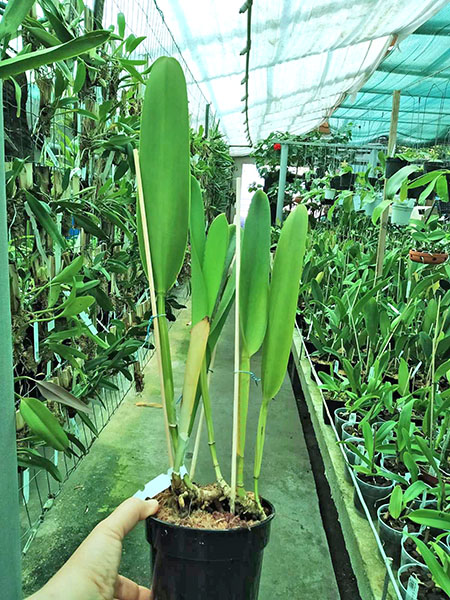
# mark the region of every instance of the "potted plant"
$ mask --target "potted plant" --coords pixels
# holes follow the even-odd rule
[[[437,542],[431,542],[428,546],[416,536],[412,536],[413,540],[424,559],[426,566],[415,564],[406,564],[399,568],[398,575],[398,580],[403,598],[414,597],[418,600],[424,600],[429,599],[438,600],[448,598],[450,594],[450,578],[449,574],[450,564],[450,558],[448,552],[441,548]]]
[[[212,597],[257,599],[263,550],[268,541],[274,507],[260,496],[259,483],[268,410],[271,399],[276,396],[284,378],[290,351],[307,230],[307,210],[300,204],[290,213],[281,230],[272,268],[270,258],[270,211],[268,197],[260,190],[254,195],[244,229],[242,249],[236,234],[236,268],[232,270],[228,225],[223,214],[215,218],[206,236],[201,191],[194,178],[189,185],[188,115],[186,85],[181,67],[174,59],[163,57],[153,63],[146,88],[142,118],[140,150],[144,212],[139,212],[139,237],[144,268],[154,276],[161,344],[162,389],[170,434],[169,452],[173,457],[170,487],[158,496],[162,508],[158,515],[147,520],[147,538],[152,548],[153,590],[156,599]],[[208,366],[233,298],[234,271],[239,277],[239,299],[240,346],[237,427],[233,431],[236,442],[237,479],[235,487],[227,483],[221,471],[215,446],[212,408],[206,376]],[[174,399],[169,338],[165,321],[165,296],[172,285],[182,264],[188,231],[188,220],[192,265],[192,327],[186,361],[181,405],[178,416]],[[262,399],[256,441],[253,493],[246,491],[243,473],[249,383],[251,376],[251,357],[261,346],[263,355],[261,377]],[[197,486],[183,468],[193,422],[200,400],[203,404],[208,432],[208,443],[217,481],[207,486]],[[228,526],[223,529],[223,515]]]
[[[450,241],[450,234],[439,226],[439,221],[437,216],[431,216],[425,221],[414,220],[411,236],[416,243],[414,248],[409,250],[409,257],[411,261],[423,264],[436,265],[441,264],[448,259],[448,253],[444,251],[449,247]]]
[[[409,526],[405,520],[409,511],[411,510],[410,503],[427,489],[428,486],[422,481],[415,481],[403,492],[401,485],[396,485],[393,490],[390,497],[389,503],[383,505],[378,508],[377,514],[380,538],[382,541],[387,555],[393,558],[395,567],[399,566],[402,535],[404,528]]]

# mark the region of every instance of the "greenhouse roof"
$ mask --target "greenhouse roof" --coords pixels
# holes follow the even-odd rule
[[[446,135],[449,117],[445,112],[450,50],[441,40],[449,34],[449,0],[359,0],[352,2],[340,0],[246,0],[244,7],[251,5],[253,9],[240,12],[244,0],[213,2],[209,0],[158,0],[157,4],[205,96],[209,99],[225,133],[236,154],[247,154],[249,141],[256,142],[275,130],[301,134],[314,129],[332,114],[331,123],[338,126],[350,120],[356,124],[355,139],[362,142],[388,133],[392,90],[402,88],[407,99],[402,98],[399,131],[402,138],[429,142]],[[246,77],[247,55],[249,56],[248,87]],[[364,85],[364,91],[352,102],[354,96]]]
[[[389,54],[362,88],[355,98],[347,97],[333,114],[330,123],[337,128],[349,122],[353,122],[353,141],[367,142],[388,134],[389,128],[393,90],[401,90],[401,97],[398,130],[398,142],[405,144],[434,143],[448,139],[450,127],[450,98],[449,94],[450,76],[450,6],[446,6],[412,34],[405,39]]]

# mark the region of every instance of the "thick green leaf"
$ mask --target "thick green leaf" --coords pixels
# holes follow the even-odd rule
[[[300,204],[291,212],[282,228],[275,256],[269,292],[268,321],[266,334],[263,345],[262,370],[262,380],[263,394],[265,398],[272,398],[278,393],[285,376],[292,340],[297,304],[299,287],[305,250],[308,224],[308,214],[305,206]]]
[[[29,208],[43,228],[53,240],[56,243],[65,249],[67,245],[65,238],[61,235],[55,222],[52,218],[49,212],[49,207],[37,199],[29,192],[25,191],[27,202]]]
[[[20,412],[25,421],[33,433],[43,440],[50,446],[56,450],[63,451],[67,449],[69,445],[69,441],[63,429],[56,418],[44,404],[38,400],[33,398],[22,398],[20,406]]]
[[[88,213],[74,215],[75,220],[76,224],[84,229],[88,233],[102,240],[106,240],[109,238],[105,233],[96,223],[94,219],[94,216]]]
[[[44,397],[48,400],[60,403],[75,409],[80,412],[88,414],[92,414],[92,408],[88,406],[78,398],[60,386],[48,381],[36,381],[39,390]]]
[[[95,302],[95,298],[91,296],[83,296],[81,297],[76,297],[70,299],[62,305],[63,311],[56,316],[58,317],[71,317],[75,316],[84,311]]]
[[[432,509],[423,508],[415,510],[408,514],[408,518],[417,524],[424,525],[428,527],[432,527],[437,529],[450,530],[450,513]]]
[[[402,168],[388,179],[386,182],[386,198],[392,198],[399,191],[403,183],[407,180],[408,176],[412,173],[417,169],[416,165],[409,165]]]
[[[240,283],[240,298],[239,305],[242,342],[246,353],[250,357],[258,351],[264,339],[267,327],[267,317],[269,282],[270,260],[270,209],[267,195],[261,191],[257,191],[253,196],[245,224],[242,245]]]
[[[125,15],[121,12],[119,12],[117,16],[118,31],[118,35],[123,39],[124,37],[126,24]]]
[[[19,448],[17,458],[18,465],[27,468],[45,469],[54,479],[60,482],[63,480],[60,472],[54,463],[48,459],[40,455],[38,451],[31,448],[23,449],[25,448]]]
[[[172,287],[183,264],[188,232],[190,195],[190,137],[186,83],[180,64],[174,58],[162,57],[153,62],[146,86],[141,126],[140,147],[140,161],[148,231],[150,243],[156,292],[164,295]],[[141,259],[145,267],[146,259],[143,244],[140,212],[138,209],[138,231]]]
[[[227,219],[224,214],[219,214],[213,221],[209,229],[206,241],[203,265],[203,272],[206,290],[208,311],[206,316],[210,318],[215,307],[222,279],[228,246],[228,239],[229,231]]]
[[[366,327],[367,332],[371,343],[374,347],[377,341],[379,317],[377,300],[372,296],[368,301],[363,310],[365,319]]]
[[[396,485],[393,490],[390,497],[389,504],[389,513],[394,519],[398,519],[401,514],[403,507],[403,494],[402,489],[400,485]]]
[[[203,271],[204,250],[206,245],[205,220],[202,196],[200,186],[195,178],[191,176],[191,200],[190,223],[191,267],[192,312],[192,323],[196,324],[208,314],[208,296]]]
[[[41,66],[68,59],[78,56],[106,42],[111,33],[110,31],[96,30],[61,45],[24,54],[8,59],[0,61],[0,78],[5,78],[9,76],[14,76],[29,70],[36,69]]]
[[[18,32],[19,27],[32,7],[35,0],[8,0],[0,24],[0,40],[7,36],[15,37]]]
[[[74,276],[78,274],[82,267],[84,263],[84,256],[80,255],[75,258],[72,262],[63,269],[51,280],[51,284],[72,283]]]
[[[43,28],[39,27],[26,25],[26,29],[40,42],[46,47],[48,48],[60,45],[60,40],[55,36]]]
[[[77,69],[73,87],[74,94],[78,94],[83,87],[86,79],[87,70],[84,61],[80,59],[77,63]]]
[[[398,377],[399,393],[403,396],[407,394],[409,390],[409,370],[408,365],[404,358],[400,358],[399,364]]]

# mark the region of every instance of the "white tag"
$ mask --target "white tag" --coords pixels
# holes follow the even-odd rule
[[[34,321],[33,326],[33,330],[34,352],[34,359],[36,363],[40,363],[39,348],[39,323]]]
[[[364,454],[365,450],[365,448],[363,444],[358,444],[357,448],[361,454]],[[355,456],[355,465],[361,465],[361,461],[362,463],[360,456],[356,455]]]
[[[395,314],[399,315],[401,314],[399,310],[395,307],[392,304],[388,303],[388,306],[392,309]]]
[[[173,472],[173,469],[169,469],[167,473],[163,473],[159,475],[155,478],[150,481],[145,485],[143,490],[138,490],[133,496],[144,500],[147,498],[152,498],[163,491],[170,487],[171,481],[171,476]],[[183,465],[180,469],[180,474],[182,478],[187,473],[187,469]]]
[[[80,431],[77,423],[75,419],[75,418],[72,417],[68,419],[73,433],[78,437],[80,437]]]
[[[413,379],[418,371],[422,364],[422,361],[419,361],[419,362],[413,371],[411,375],[411,379]]]
[[[413,574],[409,577],[405,600],[417,600],[418,596],[419,587],[419,583],[417,579]]]
[[[96,335],[98,334],[98,330],[97,329],[92,322],[89,316],[86,312],[82,312],[78,315],[86,325],[91,332]]]
[[[339,364],[338,360],[335,360],[333,366],[334,373],[338,373]]]
[[[29,468],[27,468],[23,471],[22,475],[23,487],[22,485],[24,503],[26,504],[29,502],[30,488],[29,482],[30,482]]]
[[[57,465],[58,467],[58,451],[56,450],[54,450],[54,456],[53,461],[56,467]]]
[[[353,425],[354,424],[356,423],[356,419],[357,417],[356,413],[351,413],[348,420],[348,423]]]

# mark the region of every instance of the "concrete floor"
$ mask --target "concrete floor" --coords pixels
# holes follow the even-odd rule
[[[45,520],[23,561],[23,583],[25,596],[36,591],[66,560],[97,522],[150,479],[167,469],[162,409],[135,407],[137,401],[159,402],[157,367],[154,357],[145,368],[145,391],[140,396],[130,392],[76,471],[72,474]],[[283,387],[270,409],[261,481],[261,493],[276,506],[277,516],[273,523],[270,543],[266,548],[261,583],[260,600],[289,599],[314,600],[340,600],[320,516],[317,498],[307,452],[290,383],[287,377]],[[233,384],[233,326],[229,322],[219,343],[211,386],[218,451],[224,473],[230,473],[229,458],[231,446],[231,431]],[[125,540],[121,573],[144,585],[149,582],[149,548],[144,536],[144,526],[140,525]],[[181,312],[170,333],[173,355],[176,390],[181,389],[183,369],[188,343],[190,311]],[[250,401],[246,482],[251,485],[253,449],[261,391],[254,384]],[[196,477],[202,484],[214,479],[204,430]],[[259,358],[251,366],[259,374]]]

